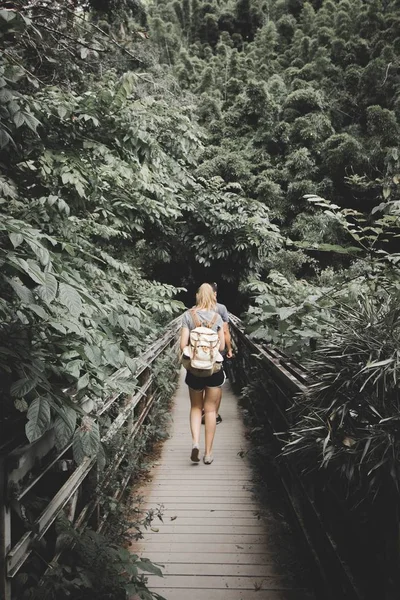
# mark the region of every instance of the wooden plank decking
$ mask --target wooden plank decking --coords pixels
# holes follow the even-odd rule
[[[315,596],[297,584],[282,567],[274,554],[267,523],[260,517],[260,507],[252,492],[252,476],[250,467],[243,453],[247,445],[236,399],[227,382],[224,387],[221,411],[224,420],[217,428],[214,446],[214,462],[210,465],[194,464],[190,462],[191,439],[189,427],[189,400],[183,372],[173,408],[173,425],[169,438],[165,443],[159,463],[153,469],[152,481],[140,490],[146,501],[147,508],[156,508],[163,504],[163,523],[157,520],[152,530],[146,531],[144,539],[132,545],[132,550],[164,566],[164,577],[149,576],[149,587],[169,600],[312,600]]]

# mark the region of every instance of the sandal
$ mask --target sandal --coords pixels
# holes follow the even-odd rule
[[[195,445],[193,445],[190,457],[191,461],[196,463],[199,462],[200,462],[199,453],[199,446]]]

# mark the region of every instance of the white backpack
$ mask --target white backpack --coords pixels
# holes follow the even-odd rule
[[[191,330],[189,339],[190,343],[183,351],[182,362],[184,367],[195,375],[201,377],[208,377],[221,369],[223,358],[219,351],[219,339],[218,334],[212,328],[218,318],[217,312],[209,323],[203,324],[194,308],[190,312],[195,328]]]

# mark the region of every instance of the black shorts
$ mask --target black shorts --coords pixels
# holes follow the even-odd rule
[[[224,384],[225,380],[225,374],[223,368],[221,370],[208,377],[198,377],[189,371],[187,371],[185,382],[190,388],[197,391],[201,391],[208,387],[220,387]]]

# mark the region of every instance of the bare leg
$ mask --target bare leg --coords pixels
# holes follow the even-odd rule
[[[212,454],[212,449],[216,428],[216,408],[218,400],[221,392],[220,388],[206,388],[205,393],[204,405],[205,417],[205,455],[208,456]]]
[[[222,398],[222,388],[217,388],[219,392],[219,397],[217,401],[216,408],[216,415],[220,414],[219,413],[220,406]]]
[[[202,410],[204,402],[204,391],[197,391],[189,388],[189,394],[191,403],[190,418],[190,425],[192,437],[192,441],[193,445],[199,446],[200,439],[201,419]]]

